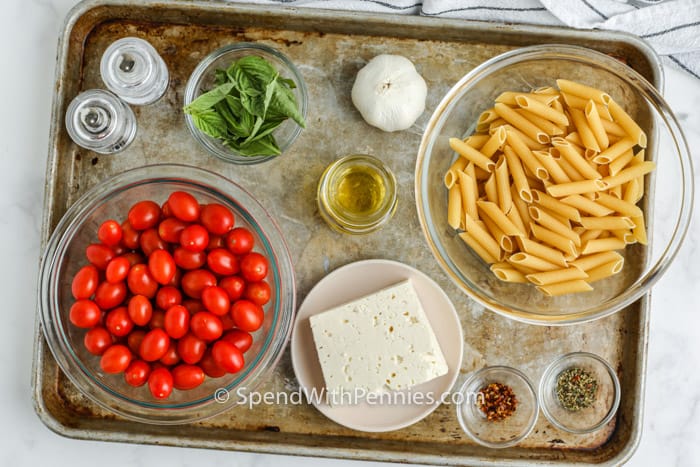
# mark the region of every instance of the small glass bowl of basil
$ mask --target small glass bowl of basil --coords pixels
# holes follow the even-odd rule
[[[184,110],[187,125],[194,138],[211,154],[225,161],[241,165],[255,164],[272,159],[286,152],[306,125],[307,93],[304,81],[299,71],[287,57],[272,47],[255,43],[236,43],[219,48],[203,59],[192,72],[185,89]]]

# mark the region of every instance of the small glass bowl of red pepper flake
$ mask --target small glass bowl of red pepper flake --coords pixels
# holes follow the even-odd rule
[[[505,448],[517,444],[529,435],[537,420],[539,405],[535,390],[527,376],[517,369],[505,366],[489,366],[481,369],[470,375],[461,388],[458,395],[457,414],[459,422],[465,433],[477,443],[492,448]]]
[[[553,361],[546,369],[540,381],[539,392],[544,415],[553,425],[562,430],[578,434],[590,433],[599,429],[611,422],[619,406],[620,400],[620,384],[616,373],[609,363],[599,356],[586,352],[574,352],[562,356]]]

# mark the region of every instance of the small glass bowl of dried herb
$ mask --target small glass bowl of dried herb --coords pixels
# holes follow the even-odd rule
[[[263,162],[279,156],[287,151],[306,125],[306,115],[308,99],[306,85],[300,72],[289,58],[277,50],[264,44],[241,42],[219,48],[203,59],[192,72],[185,89],[183,110],[188,128],[196,140],[211,154],[228,162],[245,165]]]
[[[562,356],[551,363],[545,371],[540,382],[540,395],[543,412],[546,417],[554,426],[565,431],[578,434],[590,433],[601,428],[611,421],[619,407],[620,399],[620,385],[617,375],[609,363],[597,355],[586,352],[574,352]]]
[[[503,448],[513,446],[527,437],[536,423],[539,410],[539,406],[535,390],[526,375],[517,369],[505,366],[489,366],[470,374],[457,395],[457,416],[462,429],[474,441],[482,445],[493,448]]]

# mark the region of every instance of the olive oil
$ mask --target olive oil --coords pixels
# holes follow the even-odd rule
[[[382,179],[375,168],[364,165],[358,165],[349,167],[337,176],[336,186],[332,190],[334,194],[333,198],[340,208],[352,215],[358,215],[369,214],[375,211],[382,205],[386,192],[386,188]]]

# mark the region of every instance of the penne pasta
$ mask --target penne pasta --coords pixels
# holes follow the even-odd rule
[[[635,144],[631,138],[625,137],[614,144],[592,159],[596,164],[608,164],[624,154],[624,152],[632,148]]]
[[[480,150],[484,145],[490,138],[489,134],[476,134],[470,136],[464,140],[464,142],[475,149]]]
[[[630,218],[635,217],[643,216],[642,210],[634,204],[606,193],[601,192],[596,194],[596,201],[600,204],[612,210]]]
[[[507,261],[512,264],[524,266],[536,271],[550,271],[559,269],[557,265],[551,263],[543,259],[528,253],[518,252],[507,258]]]
[[[566,183],[571,181],[571,180],[551,154],[545,151],[535,150],[532,153],[547,171],[549,178],[555,183]]]
[[[606,188],[611,188],[630,181],[636,178],[647,174],[655,169],[655,164],[651,161],[645,161],[640,164],[628,167],[621,171],[616,175],[603,178],[602,181],[606,186]]]
[[[561,127],[550,121],[527,110],[520,108],[516,108],[515,111],[522,116],[531,122],[550,136],[555,135],[560,135],[564,133],[564,131]]]
[[[542,180],[547,179],[549,175],[544,167],[541,166],[532,152],[519,137],[517,134],[507,129],[507,141],[515,153],[521,160],[526,167],[534,174],[536,178]]]
[[[524,283],[528,282],[524,274],[510,265],[507,264],[507,267],[502,265],[504,263],[496,263],[491,266],[490,269],[498,279],[505,282],[520,283]]]
[[[488,231],[469,215],[465,215],[465,231],[488,252],[491,257],[495,258],[494,262],[501,259],[501,250],[497,241],[492,237]]]
[[[537,100],[528,96],[521,95],[514,98],[519,107],[547,120],[554,123],[565,127],[569,125],[569,121],[566,115],[562,112],[560,112]]]
[[[483,185],[486,198],[488,201],[497,204],[498,202],[498,193],[496,185],[495,174],[492,173],[487,181]]]
[[[461,205],[462,211],[476,219],[478,218],[478,214],[476,206],[476,202],[478,198],[478,194],[476,182],[472,176],[464,172],[458,172],[461,198]]]
[[[526,279],[537,285],[546,285],[569,281],[577,279],[584,279],[588,278],[588,274],[580,269],[574,267],[530,274],[526,276]]]
[[[561,95],[569,108],[575,108],[579,109],[584,110],[586,106],[590,99],[588,99],[563,92],[562,91]],[[594,101],[595,105],[600,117],[605,120],[612,122],[612,117],[609,112],[606,105]]]
[[[620,258],[619,260],[603,264],[587,271],[589,277],[585,279],[590,284],[609,277],[618,273],[622,270],[624,263],[624,259]]]
[[[619,253],[612,251],[605,251],[603,252],[581,256],[569,264],[584,271],[588,271],[604,264],[624,259]]]
[[[449,138],[449,146],[460,155],[488,172],[492,172],[495,166],[495,163],[479,151],[473,148],[457,138]]]
[[[627,134],[621,126],[617,123],[613,122],[611,118],[607,119],[603,118],[601,121],[604,129],[609,136],[622,137],[628,136]]]
[[[593,288],[585,280],[580,279],[541,286],[537,286],[536,288],[545,295],[550,297],[563,295],[567,294],[585,292],[593,290]]]
[[[497,114],[494,110],[493,108],[492,108],[485,111],[480,114],[477,120],[477,124],[485,124],[490,123],[498,118],[499,118]]]
[[[462,209],[460,187],[455,183],[448,191],[448,207],[447,220],[449,225],[456,230],[462,228]]]
[[[574,242],[570,239],[560,235],[534,223],[530,223],[530,228],[534,237],[547,245],[559,250],[563,252],[566,259],[566,255],[577,255],[578,251]]]
[[[496,151],[505,143],[506,139],[506,131],[504,127],[500,126],[494,132],[480,150],[481,153],[488,158],[491,158]]]
[[[575,246],[580,247],[581,245],[581,241],[579,235],[575,233],[572,229],[542,209],[536,206],[530,206],[529,211],[530,217],[540,225],[561,236],[573,241]]]
[[[515,153],[509,146],[504,146],[504,152],[509,171],[513,178],[514,186],[517,192],[517,197],[528,203],[532,201],[532,196],[530,192],[529,182],[527,180],[521,161]]]
[[[465,242],[483,261],[490,264],[496,262],[499,258],[493,256],[478,242],[474,236],[467,232],[463,232],[459,234],[459,238]]]
[[[534,203],[538,204],[554,212],[563,217],[576,222],[580,222],[581,216],[579,211],[575,207],[565,204],[560,200],[550,196],[538,190],[533,190],[532,193]]]
[[[604,231],[602,230],[595,230],[583,229],[583,232],[580,234],[581,240],[584,243],[592,239],[598,238],[602,235]]]
[[[501,249],[508,253],[513,253],[515,245],[512,239],[508,236],[488,217],[484,217],[483,221],[487,229],[491,235],[496,241],[499,245]]]
[[[561,92],[577,96],[586,100],[592,100],[601,104],[608,105],[612,100],[608,94],[598,89],[572,81],[563,79],[557,79],[556,82]]]
[[[495,98],[495,102],[505,104],[511,106],[517,106],[516,99],[519,96],[525,96],[529,98],[534,99],[546,105],[548,105],[553,101],[558,99],[558,95],[548,94],[534,93],[536,92],[528,93],[515,92],[509,91],[505,91]]]
[[[594,201],[579,195],[572,195],[561,199],[561,202],[582,211],[593,215],[594,216],[606,216],[613,213],[614,211],[599,204]]]
[[[645,149],[647,145],[647,137],[644,131],[639,126],[615,101],[611,99],[608,104],[608,108],[613,119],[617,123],[624,129],[625,133],[633,139],[637,145]]]
[[[629,149],[609,163],[608,168],[609,175],[616,175],[624,168],[630,164],[634,157],[632,149]]]
[[[547,193],[551,196],[558,198],[576,194],[589,193],[601,191],[608,187],[604,180],[583,180],[568,183],[552,185],[546,188]]]
[[[498,196],[498,203],[501,211],[507,215],[512,208],[512,201],[510,189],[510,176],[505,156],[501,155],[496,165],[495,171],[496,185]]]
[[[523,117],[506,105],[501,103],[496,103],[494,108],[498,115],[514,127],[522,132],[535,141],[542,144],[550,142],[550,137],[545,132]]]
[[[590,100],[584,109],[584,115],[599,147],[603,150],[607,148],[610,144],[608,136],[603,126],[602,121],[595,105],[594,101]]]
[[[477,206],[480,213],[481,214],[488,217],[508,236],[524,236],[525,232],[519,230],[498,207],[498,205],[492,202],[484,201],[478,201]]]
[[[588,148],[598,152],[601,150],[588,123],[582,110],[573,108],[569,109],[569,111],[574,125],[585,148]]]
[[[534,255],[563,268],[567,267],[567,263],[562,252],[558,250],[523,237],[517,237],[516,240],[521,251]]]
[[[630,229],[634,227],[635,225],[629,217],[606,216],[602,217],[581,217],[581,225],[585,228],[591,230],[607,230]]]
[[[586,179],[597,179],[602,178],[599,172],[588,163],[588,161],[576,151],[571,143],[560,137],[556,137],[552,139],[553,146],[557,149],[562,157],[569,162],[574,169]]]
[[[609,237],[607,238],[602,238],[594,239],[590,240],[584,244],[581,254],[585,255],[599,252],[616,250],[623,249],[625,245],[624,241],[614,237]]]
[[[632,231],[633,236],[639,243],[643,245],[647,245],[648,241],[645,224],[644,218],[642,215],[637,217],[633,217],[632,220],[634,222],[635,226]]]

